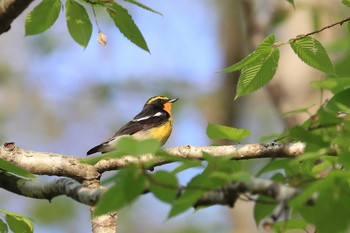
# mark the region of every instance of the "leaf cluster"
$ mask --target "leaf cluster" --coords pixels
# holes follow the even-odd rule
[[[43,0],[26,16],[25,27],[25,35],[34,35],[42,33],[51,27],[56,21],[60,13],[64,8],[66,19],[67,27],[70,35],[78,44],[85,48],[89,43],[92,33],[93,27],[87,9],[92,8],[94,18],[99,31],[101,31],[97,23],[97,20],[94,8],[103,8],[107,14],[122,34],[133,43],[144,50],[149,52],[149,49],[143,36],[127,9],[120,4],[112,0],[83,0],[79,1],[73,0],[66,0],[64,7],[61,0]],[[124,1],[135,5],[141,8],[160,15],[160,13],[145,5],[135,0],[124,0]]]

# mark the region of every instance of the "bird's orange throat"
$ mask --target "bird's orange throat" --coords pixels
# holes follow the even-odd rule
[[[169,113],[170,115],[171,113],[172,103],[166,102],[168,103],[164,103],[164,105],[163,109]]]

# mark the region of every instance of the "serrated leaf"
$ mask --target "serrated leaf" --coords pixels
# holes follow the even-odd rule
[[[133,43],[144,50],[149,52],[149,49],[143,36],[135,23],[132,18],[129,14],[127,10],[115,2],[108,4],[108,6],[107,11],[109,15],[113,20],[115,24],[122,34],[127,38]]]
[[[247,129],[242,129],[234,128],[226,126],[209,123],[208,124],[206,131],[207,134],[209,138],[214,139],[226,139],[231,140],[240,141],[250,135],[250,131]]]
[[[106,191],[102,196],[96,206],[94,213],[96,215],[102,215],[109,212],[117,210],[127,205],[132,203],[144,190],[146,182],[146,179],[144,175],[137,166],[130,166],[130,167],[122,169],[116,176],[117,183]]]
[[[239,62],[229,67],[228,67],[221,71],[221,72],[228,73],[236,71],[241,69],[245,67],[251,65],[249,64],[255,63],[255,61],[261,58],[266,56],[266,54],[270,53],[271,48],[273,45],[275,41],[275,36],[272,34],[271,34],[263,40],[263,41],[257,48],[257,49],[250,54],[245,58]]]
[[[137,1],[133,0],[125,0],[123,1],[128,2],[138,6],[139,7],[143,8],[144,9],[160,15],[163,16],[160,12],[156,11],[153,9]]]
[[[248,94],[254,91],[259,89],[267,84],[273,77],[276,71],[278,66],[279,54],[279,49],[271,49],[270,53],[260,57],[248,66],[243,68],[238,82],[237,91],[235,98],[236,99],[241,96]]]
[[[85,8],[80,4],[73,0],[67,0],[65,5],[66,9],[66,16],[67,26],[70,34],[73,39],[80,45],[85,48],[86,48],[91,37],[92,31],[92,25],[88,15]]]
[[[317,40],[311,36],[307,36],[307,37],[301,39],[293,40],[295,41],[290,41],[290,44],[294,52],[297,54],[300,59],[310,66],[314,68],[329,74],[335,75],[335,71],[332,63],[325,49],[321,43]]]
[[[7,171],[19,176],[30,178],[34,178],[37,177],[28,171],[20,167],[2,159],[0,159],[0,169]]]
[[[178,193],[177,186],[178,186],[178,182],[176,176],[172,173],[165,171],[159,171],[154,174],[153,174],[149,184],[150,191],[153,193],[156,198],[167,203],[172,203],[176,197]]]
[[[57,19],[60,11],[61,9],[61,4],[60,0],[43,0],[40,4],[35,7],[26,17],[25,24],[25,35],[33,35],[41,33],[45,31],[52,26]]]

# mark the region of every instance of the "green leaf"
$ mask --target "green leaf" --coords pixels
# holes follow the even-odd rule
[[[300,203],[296,208],[302,216],[309,222],[315,225],[318,233],[326,233],[330,232],[339,233],[346,232],[350,225],[348,217],[350,214],[350,199],[349,176],[348,172],[334,170],[330,172],[327,177],[317,183],[317,185],[311,185],[302,193],[289,203],[294,205],[294,202],[304,198],[305,193],[310,193],[310,190],[317,192],[318,196],[311,206]]]
[[[290,41],[290,44],[295,53],[297,54],[300,59],[310,66],[314,68],[329,74],[335,75],[335,71],[332,63],[325,49],[321,43],[314,38],[310,36],[301,39],[293,40],[295,41]]]
[[[293,7],[295,10],[295,5],[294,0],[287,0]]]
[[[296,127],[293,127],[289,130],[290,134],[290,135],[293,139],[309,143],[307,146],[311,145],[316,145],[320,148],[327,147],[329,146],[329,142],[324,141],[322,136],[309,131],[299,126],[294,126]]]
[[[5,209],[0,209],[0,213],[1,212],[5,214],[5,219],[10,228],[12,232],[31,233],[34,231],[34,227],[30,219],[29,220],[26,216],[8,211],[4,210]]]
[[[237,91],[235,98],[236,99],[241,96],[248,94],[254,91],[259,89],[268,83],[273,77],[276,71],[278,66],[279,54],[279,49],[271,49],[270,53],[265,56],[262,56],[249,66],[243,68],[238,82]]]
[[[107,11],[109,15],[113,20],[115,24],[122,34],[132,42],[139,47],[149,52],[149,49],[143,36],[130,15],[129,15],[127,10],[115,2],[108,4],[108,6]]]
[[[40,4],[35,7],[26,17],[25,24],[25,35],[33,35],[41,33],[45,31],[54,24],[58,17],[59,13],[61,9],[61,4],[60,0],[43,0]]]
[[[250,54],[245,58],[239,62],[229,67],[228,67],[221,71],[222,72],[228,73],[233,72],[239,70],[256,62],[256,60],[260,59],[262,57],[266,56],[266,54],[270,53],[271,48],[273,45],[275,41],[275,36],[272,34],[271,34],[263,40],[263,42],[259,45],[255,51]]]
[[[257,176],[260,176],[265,173],[278,170],[280,169],[284,169],[286,167],[290,164],[290,159],[274,159],[266,164],[257,174]]]
[[[172,203],[176,197],[178,193],[178,182],[176,176],[172,173],[165,171],[159,171],[154,174],[153,174],[151,179],[148,180],[150,180],[149,185],[150,190],[158,199],[167,203]]]
[[[341,104],[344,107],[350,108],[350,103],[349,99],[350,93],[350,89],[346,89],[343,91],[341,91],[335,94],[327,103],[326,108],[335,112],[340,111],[344,110],[340,108]]]
[[[262,220],[270,214],[271,214],[275,207],[276,207],[276,203],[275,200],[270,197],[266,196],[260,195],[256,201],[255,203],[253,212],[256,225],[259,225],[260,221]]]
[[[250,131],[247,129],[239,129],[226,126],[209,123],[208,124],[206,131],[207,134],[209,138],[214,139],[226,139],[231,140],[240,141],[250,135]]]
[[[153,9],[137,1],[133,0],[125,0],[123,1],[127,2],[137,5],[137,6],[142,8],[144,9],[160,15],[163,16],[160,12],[156,11]]]
[[[131,155],[138,156],[150,153],[154,153],[158,151],[160,147],[161,146],[159,141],[155,139],[148,139],[140,141],[135,139],[131,137],[126,136],[119,139],[116,146],[117,150],[117,154],[122,155]]]
[[[348,7],[350,7],[350,0],[342,0],[342,3]]]
[[[102,215],[109,212],[113,211],[118,210],[127,205],[132,203],[139,195],[143,193],[146,183],[146,179],[144,175],[141,171],[137,166],[132,166],[120,170],[116,177],[117,181],[116,185],[113,186],[106,191],[102,196],[96,206],[94,213],[96,215]]]
[[[346,89],[350,88],[350,78],[345,77],[343,78],[338,77],[336,78],[328,78],[324,80],[320,81],[316,81],[312,82],[312,86],[314,87],[326,89],[330,90],[335,94]]]
[[[192,160],[187,160],[186,162],[182,163],[177,167],[171,171],[172,174],[176,174],[181,172],[190,168],[197,167],[203,167],[202,163],[201,162],[201,161],[196,160],[190,161]]]
[[[97,156],[89,158],[81,158],[78,160],[82,163],[94,165],[101,160],[106,159],[110,159],[122,157],[126,155],[131,156],[139,156],[144,155],[150,153],[158,155],[156,156],[167,158],[167,159],[176,161],[179,160],[186,160],[183,158],[179,158],[178,156],[174,156],[170,155],[163,151],[159,150],[161,145],[159,141],[155,139],[148,139],[140,141],[135,139],[130,136],[126,136],[119,139],[116,145],[117,150]],[[153,161],[150,161],[150,165],[152,165]]]
[[[35,178],[36,176],[21,167],[20,167],[2,159],[0,159],[0,169],[7,171],[19,176],[30,178]]]
[[[168,219],[169,218],[173,217],[187,210],[193,206],[196,202],[204,193],[203,189],[199,188],[201,187],[205,187],[206,180],[204,176],[198,175],[197,175],[189,182],[186,189],[182,195],[177,199],[174,201],[171,209],[168,215]]]
[[[1,219],[0,220],[0,232],[3,233],[7,233],[8,231],[8,227],[6,223]]]
[[[66,9],[66,16],[67,26],[70,34],[73,39],[80,45],[85,48],[86,48],[91,37],[92,31],[92,25],[91,23],[88,15],[85,8],[80,4],[73,0],[67,0],[65,5]]]
[[[276,222],[273,226],[273,232],[277,232],[302,231],[307,232],[305,231],[308,225],[308,222],[301,218],[297,218],[299,219],[289,219],[284,221],[280,221]]]

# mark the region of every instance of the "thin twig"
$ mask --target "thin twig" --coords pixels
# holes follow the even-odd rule
[[[335,26],[344,24],[345,22],[350,21],[350,15],[349,17],[344,19],[340,21],[324,27],[320,29],[303,35],[299,36],[297,36],[297,37],[290,40],[292,42],[296,42],[294,41],[300,40],[307,37],[321,32],[325,30],[326,29],[328,29]]]

